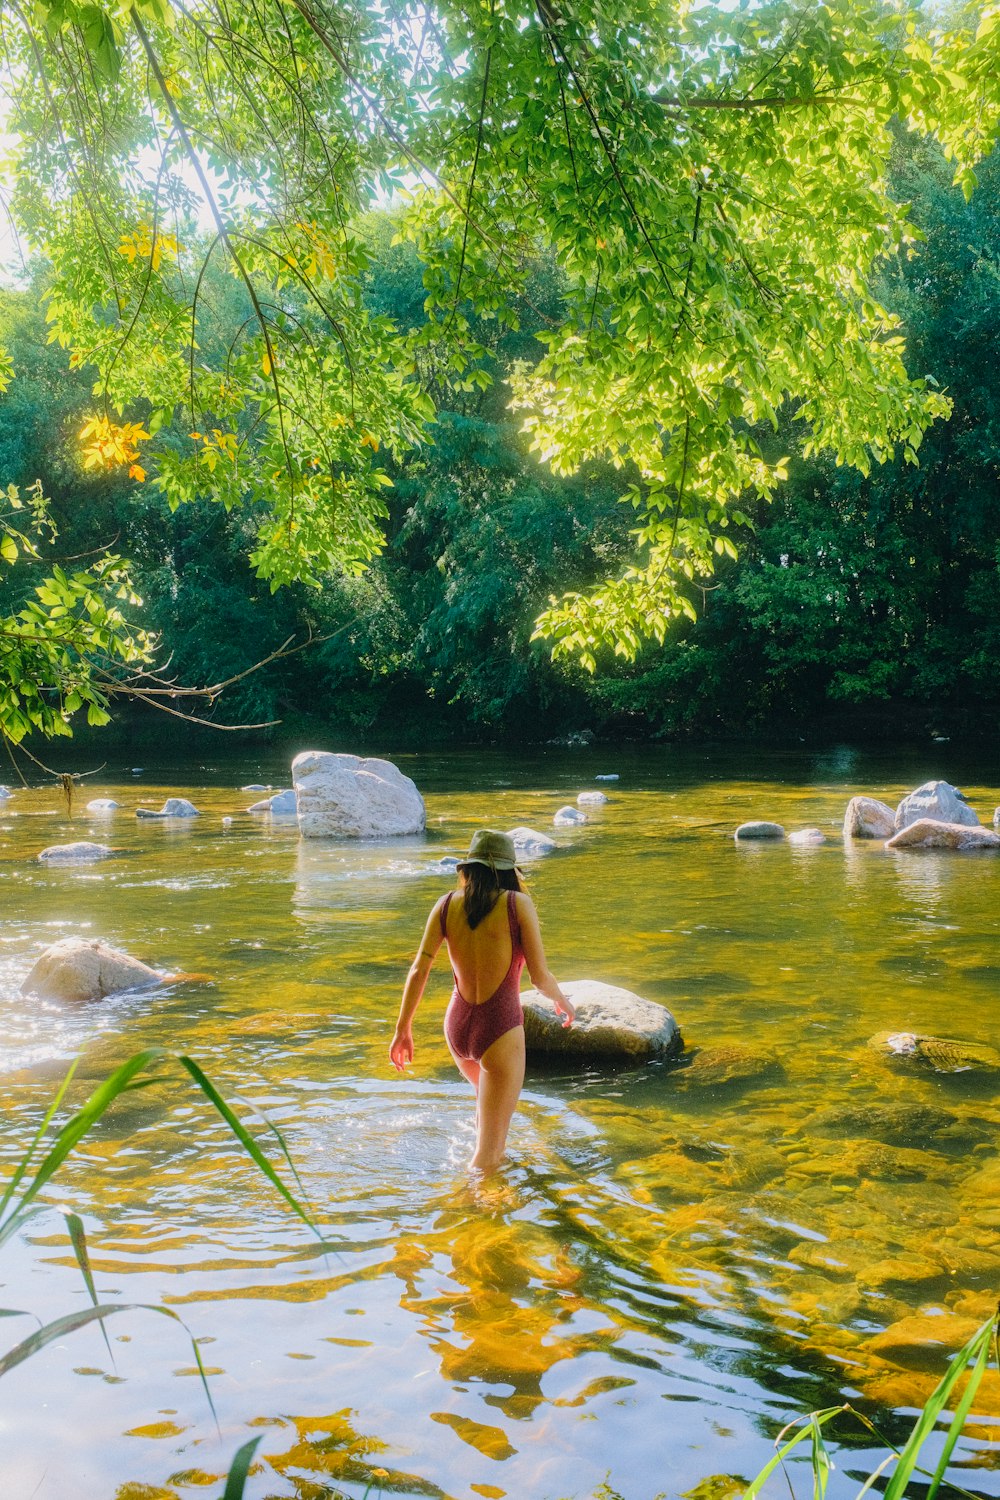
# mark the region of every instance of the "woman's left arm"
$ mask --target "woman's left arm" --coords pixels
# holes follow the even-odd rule
[[[414,1051],[412,1032],[412,1021],[421,1000],[434,959],[443,939],[440,916],[443,897],[432,909],[427,921],[419,950],[410,968],[405,982],[399,1016],[389,1051],[390,1058],[397,1071],[402,1072],[413,1059]]]

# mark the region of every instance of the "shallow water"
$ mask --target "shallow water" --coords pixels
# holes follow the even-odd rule
[[[846,797],[863,790],[891,801],[932,774],[958,781],[987,823],[1000,793],[984,770],[935,745],[933,756],[741,756],[668,750],[417,756],[400,761],[428,798],[428,837],[369,845],[299,840],[294,822],[249,815],[241,783],[286,781],[283,760],[163,767],[90,779],[71,820],[53,790],[21,791],[0,810],[0,1164],[10,1165],[25,1147],[70,1059],[83,1050],[73,1102],[133,1051],[152,1044],[192,1054],[248,1118],[257,1107],[282,1131],[325,1237],[320,1245],[240,1153],[222,1123],[175,1065],[162,1085],[124,1098],[63,1169],[29,1231],[0,1252],[0,1303],[47,1320],[87,1305],[59,1205],[83,1215],[100,1298],[171,1307],[199,1341],[222,1431],[216,1432],[183,1328],[149,1311],[122,1312],[106,1324],[113,1360],[94,1326],[57,1341],[1,1383],[3,1500],[157,1500],[217,1493],[232,1452],[249,1436],[263,1435],[249,1497],[415,1495],[566,1500],[612,1493],[631,1500],[683,1495],[709,1476],[749,1477],[769,1457],[772,1435],[794,1413],[851,1398],[897,1439],[943,1367],[948,1337],[990,1314],[1000,1283],[1000,1089],[989,1076],[889,1065],[866,1044],[880,1030],[912,1030],[992,1044],[1000,963],[1000,861],[989,855],[893,853],[838,837]],[[484,1187],[466,1178],[473,1110],[440,1036],[448,973],[440,959],[418,1019],[416,1067],[401,1082],[386,1060],[402,980],[430,905],[450,884],[438,865],[482,825],[550,828],[554,811],[611,770],[621,774],[583,827],[557,831],[561,851],[530,870],[552,968],[559,978],[600,977],[670,1006],[682,1026],[691,1068],[532,1071],[513,1130],[510,1168]],[[71,932],[103,937],[164,970],[212,976],[71,1011],[19,998],[18,987],[40,948]],[[954,1477],[977,1494],[1000,1495],[1000,1381],[989,1378]],[[750,816],[826,830],[824,847],[735,846],[731,830]],[[115,860],[59,870],[33,862],[40,847],[87,837],[112,844]],[[847,1429],[831,1495],[853,1495],[881,1451]],[[135,820],[134,808],[189,795],[204,815],[183,825]],[[83,800],[114,795],[124,810],[91,818]],[[5,1318],[6,1348],[35,1325]]]

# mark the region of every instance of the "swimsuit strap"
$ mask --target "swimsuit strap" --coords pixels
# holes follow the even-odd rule
[[[440,910],[440,921],[442,936],[446,938],[447,936],[446,926],[448,909],[453,896],[455,894],[452,890],[445,897]]]

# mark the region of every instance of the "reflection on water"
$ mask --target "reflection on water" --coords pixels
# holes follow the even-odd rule
[[[1000,1093],[989,1074],[939,1074],[882,1060],[867,1040],[887,1027],[993,1042],[985,999],[999,972],[1000,861],[951,854],[893,854],[837,836],[847,796],[867,790],[892,802],[907,785],[843,747],[827,756],[737,766],[672,752],[522,761],[451,756],[405,763],[429,797],[429,837],[371,844],[301,841],[287,822],[247,814],[242,782],[282,782],[280,764],[95,788],[126,805],[114,817],[68,819],[51,791],[19,793],[0,828],[0,1089],[7,1116],[0,1161],[13,1163],[39,1121],[69,1057],[86,1048],[74,1100],[127,1054],[152,1042],[192,1052],[248,1116],[262,1111],[284,1136],[324,1235],[320,1244],[286,1212],[185,1078],[125,1098],[66,1167],[48,1198],[83,1214],[101,1298],[171,1306],[199,1341],[223,1431],[216,1435],[183,1330],[152,1314],[123,1313],[107,1325],[114,1361],[93,1327],[48,1348],[3,1384],[4,1474],[11,1500],[156,1500],[216,1492],[235,1447],[262,1433],[252,1497],[374,1495],[589,1497],[605,1482],[627,1500],[682,1495],[710,1475],[750,1475],[769,1454],[769,1437],[791,1413],[860,1393],[897,1435],[906,1424],[890,1414],[927,1396],[948,1345],[992,1310],[1000,1267]],[[426,915],[476,825],[550,827],[554,811],[608,769],[621,772],[599,817],[557,834],[561,854],[533,866],[532,880],[554,972],[622,984],[672,1007],[683,1026],[689,1067],[532,1069],[505,1173],[483,1185],[465,1176],[474,1134],[470,1091],[454,1074],[440,1032],[448,975],[439,964],[418,1020],[414,1072],[398,1081],[385,1058],[402,981]],[[209,973],[212,984],[182,984],[69,1012],[19,997],[19,983],[42,946],[75,932],[102,936],[167,971]],[[87,1303],[62,1216],[49,1208],[0,1257],[0,1303],[50,1319]],[[1000,1495],[992,1437],[1000,1384],[990,1376],[957,1475],[977,1493]],[[753,815],[827,832],[823,847],[735,847],[731,829]],[[98,867],[52,870],[31,862],[45,844],[92,836],[113,844],[117,856]],[[134,806],[187,794],[204,814],[181,828],[134,820]],[[999,799],[955,772],[984,816]],[[34,1324],[5,1319],[8,1344]]]

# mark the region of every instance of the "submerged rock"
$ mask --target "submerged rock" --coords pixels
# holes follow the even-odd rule
[[[850,799],[844,816],[843,833],[845,838],[870,839],[886,839],[892,836],[896,829],[895,812],[889,805],[877,799],[866,796],[857,796]]]
[[[52,1000],[76,1003],[100,999],[112,994],[128,990],[148,988],[163,982],[162,976],[147,965],[125,953],[112,948],[100,939],[87,940],[73,937],[63,939],[47,948],[39,957],[22,985],[22,994]]]
[[[308,750],[296,756],[291,765],[300,832],[304,837],[329,837],[374,838],[403,836],[423,832],[426,824],[425,804],[413,781],[387,760]]]
[[[818,846],[826,843],[826,835],[818,828],[812,827],[795,831],[788,835],[788,842],[793,845],[802,846]]]
[[[86,811],[95,814],[107,813],[119,809],[122,805],[113,799],[106,799],[102,798],[89,801],[86,805]]]
[[[577,804],[581,806],[606,804],[609,800],[606,794],[600,791],[584,791],[579,794],[577,798]]]
[[[806,1128],[841,1138],[861,1137],[896,1146],[918,1145],[939,1139],[957,1124],[955,1114],[931,1105],[887,1102],[845,1107],[837,1106],[822,1110],[808,1120]]]
[[[259,792],[269,790],[265,784],[257,783],[252,783],[242,786],[240,789],[241,792]]]
[[[887,849],[911,848],[968,850],[977,849],[1000,849],[1000,834],[977,823],[974,827],[967,823],[943,822],[925,817],[906,825],[885,843]]]
[[[984,1073],[1000,1072],[1000,1052],[987,1044],[937,1037],[909,1032],[881,1032],[869,1039],[868,1045],[885,1057],[894,1060],[924,1064],[939,1073],[977,1072]]]
[[[508,835],[513,841],[517,858],[538,858],[555,851],[558,847],[555,841],[546,834],[525,826],[519,826],[508,831]]]
[[[79,841],[63,845],[50,846],[40,852],[37,857],[39,861],[56,864],[84,864],[96,862],[113,856],[114,852],[110,847],[99,843],[84,841]]]
[[[946,1358],[957,1352],[976,1332],[979,1325],[975,1320],[943,1313],[938,1315],[916,1314],[901,1319],[867,1341],[864,1346],[866,1352],[893,1363],[938,1369]]]
[[[777,1068],[776,1058],[764,1051],[734,1044],[700,1048],[688,1055],[691,1060],[683,1063],[672,1076],[674,1082],[685,1086],[716,1087],[731,1085],[744,1085],[761,1080]]]
[[[554,826],[568,826],[586,823],[586,816],[575,807],[567,805],[558,810],[553,819]]]
[[[928,819],[939,823],[977,826],[980,820],[958,789],[945,781],[934,780],[926,783],[902,799],[897,808],[894,820],[896,831],[901,830],[918,821]]]
[[[136,809],[136,817],[145,820],[160,820],[178,818],[190,818],[200,816],[199,810],[188,800],[183,798],[169,798],[164,803],[162,808],[158,810],[140,808]]]
[[[785,831],[783,827],[776,823],[764,821],[750,821],[739,826],[734,835],[734,839],[751,841],[764,840],[782,840],[785,836]]]
[[[591,979],[565,982],[561,987],[576,1008],[577,1016],[572,1026],[564,1027],[552,1001],[535,989],[528,990],[522,996],[525,1019],[525,1039],[529,1056],[537,1055],[615,1059],[628,1062],[639,1062],[676,1056],[683,1046],[676,1020],[666,1008],[619,987]]]

